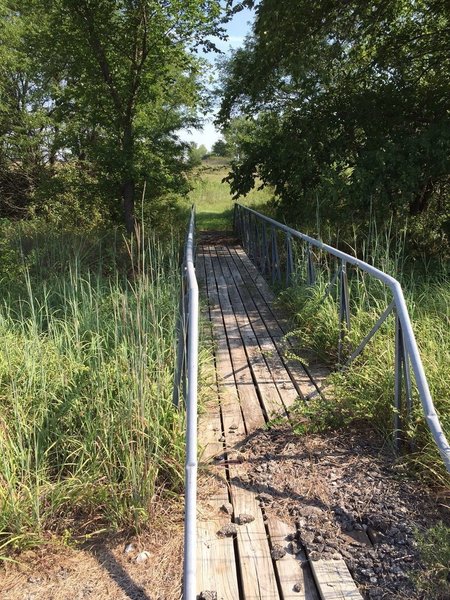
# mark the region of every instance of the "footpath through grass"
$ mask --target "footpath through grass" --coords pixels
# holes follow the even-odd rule
[[[49,532],[66,536],[90,534],[111,526],[137,529],[147,522],[156,491],[181,493],[183,477],[183,416],[172,405],[172,394],[176,320],[179,298],[178,244],[170,240],[163,244],[144,234],[138,247],[129,248],[119,233],[57,233],[53,226],[35,224],[2,226],[2,252],[0,299],[0,482],[0,555],[14,548],[22,549],[48,539]]]
[[[190,199],[195,204],[197,215],[197,227],[198,231],[207,230],[230,230],[232,226],[232,217],[234,201],[228,184],[222,182],[229,172],[229,164],[226,160],[219,157],[211,157],[203,162],[197,173]],[[271,200],[272,194],[269,188],[261,190],[255,189],[243,199],[239,199],[240,202],[249,206],[263,204]]]

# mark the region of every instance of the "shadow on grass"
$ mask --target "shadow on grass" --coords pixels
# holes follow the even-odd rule
[[[103,546],[104,547],[97,547],[94,551],[90,550],[92,554],[102,568],[104,568],[111,578],[119,587],[125,595],[128,600],[151,600],[145,589],[135,582],[130,575],[124,568],[107,547]]]
[[[201,212],[197,213],[196,225],[198,230],[228,230],[232,229],[232,217],[233,211],[230,209],[220,213],[214,212]]]

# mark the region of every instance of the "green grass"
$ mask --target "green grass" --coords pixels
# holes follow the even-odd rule
[[[93,232],[88,236],[68,231],[59,233],[47,226],[28,224],[20,234],[16,224],[2,226],[3,257],[0,287],[0,482],[0,549],[4,552],[40,543],[50,532],[65,535],[88,533],[111,527],[129,527],[137,529],[148,520],[156,491],[181,493],[183,477],[183,416],[171,406],[176,323],[179,297],[178,245],[174,239],[163,243],[144,233],[138,247],[127,248],[119,234]]]
[[[450,554],[450,528],[443,523],[442,522],[424,532],[417,532],[416,536],[421,557],[424,566],[424,570],[419,572],[415,578],[415,583],[419,591],[423,593],[424,597],[436,600],[447,600],[450,596],[450,581],[449,576]]]
[[[423,265],[409,266],[400,246],[387,247],[386,240],[378,239],[365,258],[401,280],[414,330],[433,399],[445,433],[450,437],[450,323],[450,282],[444,265],[429,270]],[[362,421],[377,429],[389,440],[392,432],[393,416],[394,364],[394,319],[391,315],[357,360],[346,371],[331,375],[329,395],[333,398],[332,402],[317,399],[297,407],[303,418],[302,430],[324,430]],[[326,285],[331,275],[324,261],[323,268],[316,286],[312,287],[299,283],[281,293],[281,300],[296,317],[297,334],[305,345],[313,349],[322,361],[332,366],[336,365],[338,357],[339,313],[336,290],[323,301]],[[346,334],[345,344],[348,355],[365,336],[392,299],[387,289],[375,280],[350,269],[351,330]],[[414,386],[414,412],[406,430],[406,446],[414,449],[403,457],[421,475],[438,485],[449,486],[450,479],[427,427],[417,393]]]
[[[223,159],[206,159],[196,175],[190,197],[191,201],[195,204],[197,213],[197,230],[230,230],[232,226],[232,214],[234,203],[228,183],[222,181],[229,171],[228,163]],[[244,198],[240,198],[238,201],[249,206],[253,206],[266,203],[272,198],[272,192],[266,188],[262,190],[254,190]]]

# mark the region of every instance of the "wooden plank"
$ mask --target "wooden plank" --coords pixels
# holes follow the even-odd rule
[[[240,488],[236,483],[230,485],[234,514],[254,514],[256,520],[246,525],[239,525],[237,537],[238,556],[244,599],[279,599],[277,585],[261,511],[252,493]],[[237,381],[248,390],[254,388],[246,357],[243,351],[237,323],[230,319],[226,321],[227,329],[217,312],[213,309],[212,316],[216,338],[216,364],[218,376],[222,383],[219,388],[226,447],[230,451],[246,438],[238,400],[229,387],[223,387],[223,380],[229,379],[230,370],[238,368]],[[216,280],[216,290],[210,279],[209,288],[210,297],[214,303],[217,299],[227,306],[224,288],[219,289],[221,282]],[[215,272],[213,262],[206,259],[208,278]],[[237,465],[229,462],[229,468],[237,478]],[[238,383],[241,404],[242,402],[241,389]],[[258,402],[259,415],[263,416]]]
[[[218,600],[235,600],[239,598],[238,582],[233,539],[228,537],[221,538],[217,536],[218,530],[224,525],[230,522],[230,517],[219,509],[229,499],[225,487],[209,498],[208,502],[201,505],[200,513],[197,523],[197,594],[206,591],[213,591],[217,593]]]
[[[263,419],[248,360],[255,362],[251,366],[255,378],[259,376],[261,387],[268,380],[270,385],[275,386],[273,375],[284,377],[282,367],[277,372],[277,361],[272,362],[270,374],[259,369],[278,348],[256,303],[243,298],[236,286],[229,264],[223,272],[216,250],[206,249],[202,254],[201,267],[205,274],[205,286],[209,299],[209,310],[216,341],[216,365],[220,399],[220,416],[217,408],[212,403],[199,421],[200,425],[199,439],[205,442],[204,459],[210,458],[225,448],[228,453],[238,446],[254,428],[249,414],[245,415],[243,399],[246,393],[248,402],[258,409],[260,424]],[[217,538],[217,530],[231,518],[220,511],[220,506],[228,501],[228,489],[225,479],[226,471],[223,466],[210,466],[216,486],[214,493],[207,503],[201,505],[198,523],[198,573],[198,592],[210,590],[217,592],[218,598],[239,599],[237,557],[244,599],[279,599],[304,598],[308,600],[317,600],[308,566],[301,568],[302,561],[291,555],[273,563],[262,513],[253,491],[246,489],[239,476],[243,467],[230,460],[227,464],[231,479],[229,487],[235,515],[250,514],[256,518],[250,523],[238,526],[237,541],[238,557],[234,555],[232,538]],[[323,599],[360,598],[343,561],[318,561],[311,564]],[[270,521],[269,526],[274,543],[286,543],[286,524]],[[303,591],[294,592],[293,588],[300,575],[304,575]],[[260,337],[255,335],[254,322]],[[252,343],[254,350],[249,352],[248,348]],[[247,352],[241,347],[244,341]]]
[[[239,331],[241,340],[237,339],[239,347],[235,346],[235,351],[241,351],[242,344],[262,400],[269,419],[286,413],[282,400],[268,370],[260,349],[257,337],[249,321],[238,292],[224,260],[219,250],[214,270],[218,287],[220,303],[227,332],[230,340],[230,332]]]
[[[204,463],[210,462],[215,457],[224,453],[224,446],[222,441],[219,441],[222,436],[222,428],[219,411],[218,403],[217,402],[212,406],[208,406],[206,412],[200,415],[198,421],[198,441],[200,448],[200,461]]]
[[[281,590],[281,595],[283,600],[319,600],[317,589],[305,555],[303,551],[295,555],[292,552],[288,536],[295,532],[295,527],[289,525],[274,517],[268,517],[267,522],[271,544],[278,544],[286,550],[286,555],[281,559],[275,562],[275,566],[280,584]]]
[[[237,544],[244,600],[276,600],[280,599],[272,558],[262,514],[254,493],[242,487],[237,469],[230,467],[231,475],[231,483],[230,488],[235,517],[244,514],[253,516],[254,520],[249,523],[237,526]]]
[[[298,349],[294,340],[287,338],[286,343],[287,347],[301,358],[308,366],[303,368],[301,363],[292,359],[286,359],[282,344],[275,337],[274,342],[283,358],[284,363],[291,374],[299,384],[299,389],[304,397],[310,396],[317,393],[317,387],[324,390],[326,377],[330,374],[330,370],[319,363],[315,355],[306,348]],[[229,249],[239,271],[245,270],[250,276],[254,283],[253,294],[255,298],[259,296],[268,307],[270,312],[267,316],[268,321],[271,325],[270,330],[275,331],[277,327],[285,334],[291,330],[292,326],[280,310],[273,306],[274,296],[267,283],[240,246]],[[274,320],[278,325],[274,325]]]
[[[204,258],[208,272],[208,281],[209,297],[215,307],[210,311],[213,325],[216,344],[216,366],[218,373],[219,388],[222,390],[228,386],[228,395],[233,393],[233,386],[237,391],[240,405],[244,418],[247,431],[256,429],[263,426],[265,422],[258,396],[254,387],[249,365],[239,337],[225,331],[214,274],[211,257]]]
[[[288,372],[272,336],[272,329],[279,327],[273,317],[268,323],[268,319],[262,317],[261,307],[267,306],[263,300],[256,303],[253,297],[247,288],[247,282],[243,280],[238,269],[234,268],[235,264],[227,248],[223,255],[227,265],[227,271],[229,275],[233,280],[239,295],[237,303],[232,299],[233,304],[235,304],[235,311],[245,309],[247,320],[257,337],[261,354],[270,373],[279,395],[285,407],[290,407],[298,397],[298,393]],[[302,375],[305,376],[304,370]]]
[[[242,342],[236,320],[232,318],[230,313],[224,314],[223,309],[223,305],[227,305],[226,286],[223,281],[220,296],[219,295],[218,286],[213,265],[213,257],[209,258],[208,267],[212,270],[211,275],[214,279],[216,286],[215,290],[211,290],[211,295],[217,303],[217,310],[220,311],[220,320],[219,315],[214,314],[213,322],[215,330],[217,343],[222,345],[227,343],[229,347],[231,361],[228,367],[234,375],[235,382],[236,382],[247,429],[252,430],[264,425],[265,421],[261,406],[254,385],[246,354],[242,346]]]
[[[322,600],[362,600],[362,596],[356,586],[344,560],[326,560],[310,561],[310,565]]]
[[[286,349],[292,351],[294,347],[293,341],[289,339],[283,339],[285,330],[287,330],[287,326],[283,329],[273,314],[266,300],[259,292],[255,285],[249,284],[248,279],[248,274],[242,264],[242,261],[231,250],[230,255],[236,268],[233,270],[234,279],[244,281],[241,277],[246,276],[245,284],[243,283],[240,289],[245,297],[245,305],[250,308],[249,315],[253,315],[257,311],[265,323],[268,334],[270,337],[283,366],[286,370],[298,393],[301,397],[305,397],[317,391],[313,382],[300,362],[286,356]],[[289,407],[292,402],[288,396],[286,403]],[[272,367],[277,368],[276,362]],[[243,270],[245,275],[240,274]]]
[[[232,538],[221,538],[217,536],[218,530],[224,525],[230,522],[230,516],[221,511],[221,506],[229,501],[228,485],[225,466],[217,465],[209,464],[209,478],[204,472],[199,481],[199,491],[208,490],[208,500],[200,501],[198,507],[197,530],[197,594],[207,591],[217,592],[217,598],[223,600],[234,600],[239,597],[238,579],[234,544]],[[199,445],[204,447],[200,458],[204,463],[209,462],[215,457],[224,453],[224,443],[222,437],[222,426],[218,399],[208,403],[205,412],[199,416]],[[203,291],[207,293],[207,276],[204,255],[197,263],[198,274],[203,273]]]

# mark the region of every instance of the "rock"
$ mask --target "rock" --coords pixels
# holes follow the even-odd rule
[[[302,508],[301,514],[305,517],[311,518],[315,518],[319,516],[323,516],[324,512],[319,508],[315,506],[305,506],[307,507]]]
[[[199,594],[198,599],[199,600],[217,600],[217,592],[215,591],[203,591]]]
[[[271,551],[271,555],[272,559],[276,561],[281,559],[282,558],[286,555],[286,551],[282,546],[278,544],[274,544]]]
[[[217,532],[217,536],[220,538],[227,537],[231,537],[237,534],[237,528],[235,524],[231,523],[225,525]]]
[[[125,545],[124,552],[125,554],[129,554],[135,550],[134,544],[133,543],[129,543]]]
[[[295,583],[293,587],[293,591],[298,593],[302,591],[303,587],[302,582],[298,581],[300,582]]]
[[[150,557],[150,553],[149,552],[144,550],[138,553],[135,559],[135,562],[138,564],[142,564],[146,562]]]
[[[240,513],[236,519],[236,523],[239,525],[242,525],[250,523],[254,521],[255,517],[251,515],[243,513],[241,515]]]
[[[273,499],[271,495],[266,493],[260,493],[257,497],[257,498],[260,502],[264,504],[268,504],[272,503]]]
[[[289,544],[289,551],[294,555],[298,554],[301,550],[301,548],[298,543],[299,542],[293,541],[292,540]]]
[[[313,551],[309,553],[309,559],[313,561],[317,561],[320,560],[320,556],[319,552],[315,551]]]
[[[231,503],[229,502],[225,502],[220,508],[221,511],[226,514],[231,515],[232,515],[233,511],[233,507]]]
[[[300,535],[300,540],[303,544],[303,545],[307,547],[311,544],[313,543],[314,538],[314,534],[313,532],[303,531]]]

